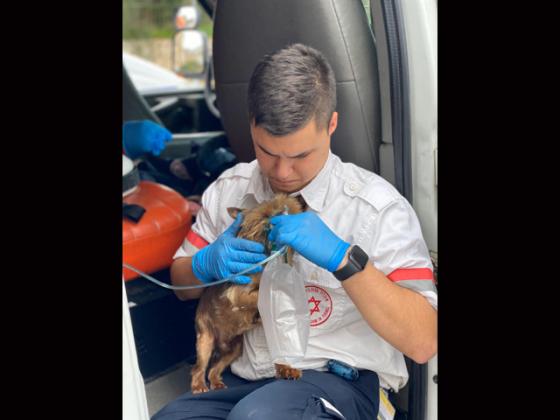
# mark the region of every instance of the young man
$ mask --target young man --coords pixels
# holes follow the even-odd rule
[[[184,244],[177,252],[171,269],[172,281],[177,285],[209,283],[236,273],[265,258],[263,245],[233,237],[241,220],[232,221],[226,207],[249,208],[272,197],[275,192],[301,195],[309,210],[297,215],[283,215],[272,218],[270,238],[280,245],[289,244],[301,257],[294,260],[303,273],[310,308],[311,326],[302,379],[295,381],[277,380],[261,326],[245,334],[243,355],[231,365],[232,375],[224,379],[229,388],[196,395],[186,394],[162,409],[153,419],[227,418],[232,419],[342,418],[353,419],[377,418],[379,388],[399,390],[409,379],[403,355],[424,364],[437,352],[437,292],[434,286],[431,261],[414,211],[407,201],[387,182],[377,175],[349,163],[344,163],[330,151],[330,139],[337,126],[335,77],[327,61],[318,51],[297,43],[266,57],[256,66],[249,85],[248,97],[251,132],[257,159],[250,163],[239,164],[224,173],[206,191],[202,199],[203,207]],[[326,371],[327,362],[333,358],[357,368],[361,372],[357,381],[349,381]],[[200,296],[200,289],[176,292],[182,300]],[[238,277],[239,284],[249,281],[249,277]]]

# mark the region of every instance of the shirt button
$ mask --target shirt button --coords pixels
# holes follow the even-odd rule
[[[311,278],[313,280],[317,280],[318,276],[316,271],[312,273]]]
[[[354,192],[357,191],[358,187],[357,184],[352,183],[349,187],[350,191]]]

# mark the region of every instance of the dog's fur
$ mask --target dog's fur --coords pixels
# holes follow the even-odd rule
[[[261,322],[257,306],[259,286],[261,273],[250,275],[252,282],[247,285],[238,285],[228,282],[206,288],[200,298],[195,319],[197,338],[196,346],[197,354],[197,362],[191,372],[191,390],[193,394],[209,391],[205,379],[207,366],[213,362],[208,374],[211,389],[220,389],[226,387],[222,380],[221,373],[242,353],[243,333],[254,328]],[[270,217],[283,213],[286,207],[290,215],[304,211],[299,200],[284,194],[278,194],[270,201],[266,202],[251,210],[243,210],[235,208],[228,208],[228,213],[235,219],[240,210],[244,216],[237,236],[264,244],[267,253],[271,252],[271,245],[268,240],[269,224]],[[286,365],[275,364],[277,378],[298,379],[301,375],[301,371]],[[293,252],[289,247],[287,257],[290,264]]]

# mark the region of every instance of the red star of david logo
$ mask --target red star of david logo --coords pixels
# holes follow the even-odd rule
[[[321,302],[321,300],[316,300],[314,296],[312,296],[308,301],[308,303],[312,303],[315,305],[310,311],[310,315],[311,315],[315,312],[319,312],[319,305]]]

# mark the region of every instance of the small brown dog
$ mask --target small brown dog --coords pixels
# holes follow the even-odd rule
[[[211,389],[219,389],[227,387],[222,380],[222,372],[242,353],[243,333],[254,328],[261,322],[257,306],[261,272],[250,275],[252,282],[246,285],[238,285],[228,282],[206,288],[200,298],[196,313],[195,322],[197,334],[196,348],[197,352],[197,361],[191,372],[191,392],[194,394],[208,391],[205,378],[209,361],[213,362],[208,374]],[[235,208],[228,208],[228,213],[235,219],[241,210],[244,217],[237,236],[264,244],[267,255],[271,250],[271,245],[268,240],[269,219],[273,216],[281,214],[287,209],[289,215],[303,211],[302,205],[298,199],[282,194],[277,194],[273,199],[250,210],[243,210]],[[301,371],[286,365],[275,364],[277,378],[298,379],[301,375]],[[293,251],[288,247],[288,262],[291,263]]]

